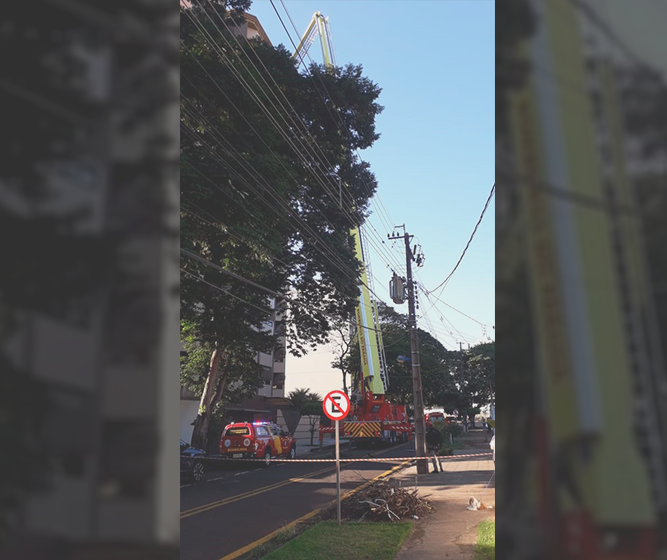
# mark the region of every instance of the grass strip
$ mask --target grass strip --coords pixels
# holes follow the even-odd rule
[[[363,523],[349,522],[338,526],[337,521],[323,521],[309,529],[280,548],[265,556],[263,560],[311,560],[317,558],[327,558],[327,560],[365,560],[369,558],[376,560],[393,560],[401,545],[412,529],[413,522],[383,523]]]
[[[495,560],[495,521],[490,519],[481,522],[478,526],[478,536],[475,551],[475,560]]]

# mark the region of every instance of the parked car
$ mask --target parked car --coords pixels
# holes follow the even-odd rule
[[[181,475],[181,479],[187,479],[195,482],[199,482],[203,479],[205,471],[205,467],[203,459],[206,457],[206,452],[200,449],[194,448],[182,440],[180,440],[180,453]]]
[[[226,425],[220,440],[219,448],[221,456],[237,459],[248,459],[261,458],[265,460],[264,466],[270,466],[271,458],[283,456],[292,459],[296,458],[296,441],[291,434],[281,429],[278,425],[268,422],[240,422]]]

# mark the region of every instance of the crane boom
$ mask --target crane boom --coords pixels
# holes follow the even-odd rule
[[[377,397],[384,396],[388,384],[377,305],[371,298],[369,283],[368,267],[363,248],[361,232],[359,228],[352,228],[351,233],[354,239],[356,255],[362,266],[358,303],[355,314],[361,358],[361,367],[363,378],[360,389],[362,393],[368,392]],[[324,61],[327,68],[332,68],[335,64],[329,19],[319,11],[314,14],[293,55],[292,59],[305,64],[304,58],[319,34]]]
[[[328,17],[324,17],[322,13],[318,11],[313,14],[312,19],[302,37],[300,42],[293,55],[293,60],[298,58],[299,64],[303,63],[305,66],[305,57],[308,51],[314,42],[317,35],[320,35],[321,47],[326,68],[330,68],[336,65],[333,49],[333,43],[331,37],[331,31]]]

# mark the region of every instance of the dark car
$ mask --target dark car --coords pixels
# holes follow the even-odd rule
[[[181,479],[187,479],[195,482],[199,482],[203,479],[205,471],[204,461],[203,460],[206,456],[205,451],[192,447],[187,443],[180,439],[180,453],[181,475]]]

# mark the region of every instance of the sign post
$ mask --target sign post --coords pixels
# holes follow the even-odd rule
[[[326,416],[335,422],[335,446],[336,468],[337,500],[337,516],[338,524],[341,525],[341,507],[340,484],[340,463],[339,440],[339,421],[345,418],[349,412],[350,408],[350,403],[349,399],[345,393],[339,390],[334,390],[327,394],[323,401],[323,410]]]

